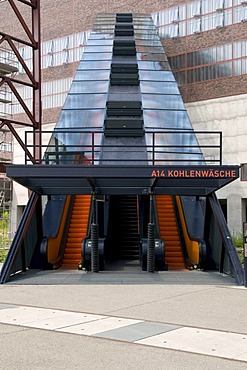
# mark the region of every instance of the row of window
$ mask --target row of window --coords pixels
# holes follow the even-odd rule
[[[54,66],[58,66],[64,64],[75,62],[80,60],[89,36],[90,32],[82,32],[76,34],[67,36],[52,40],[47,41],[42,43],[41,48],[41,65],[42,69]],[[29,68],[32,70],[32,48],[28,47],[23,47],[19,49],[20,54],[25,61]],[[19,63],[19,72],[23,74],[23,67]]]
[[[195,67],[202,65],[212,64],[220,62],[234,59],[243,58],[247,57],[247,39],[239,41],[214,47],[193,52],[176,56],[170,58],[171,68],[172,66],[173,71],[177,71],[183,69]]]
[[[195,33],[203,32],[208,30],[230,25],[233,23],[238,23],[247,19],[247,6],[241,5],[241,0],[226,0],[222,1],[210,0],[193,1],[188,4],[169,9],[153,14],[154,22],[158,28],[160,38],[180,37]],[[42,57],[42,69],[73,62],[79,61],[86,45],[90,32],[82,32],[76,34],[47,41],[42,43],[42,49],[41,53]],[[32,69],[32,49],[28,47],[23,47],[18,50],[26,62],[29,68]],[[19,70],[22,74],[23,68],[19,64]],[[215,11],[220,9],[224,11]],[[207,14],[211,12],[215,13]]]
[[[64,106],[63,105],[72,82],[72,78],[65,78],[67,79],[55,80],[48,82],[44,82],[42,85],[42,105],[43,109],[46,109],[58,107]],[[32,109],[32,89],[26,86],[18,89],[19,95],[24,99],[26,104],[29,109]],[[20,104],[16,101],[14,97],[13,98],[11,108],[13,114],[23,113],[23,110]],[[10,110],[10,105],[9,108]]]
[[[175,77],[179,85],[194,83],[204,81],[225,77],[230,77],[243,74],[247,74],[247,40],[242,40],[236,42],[193,52],[176,56],[170,58],[171,67],[175,74]]]
[[[181,12],[177,10],[175,17],[171,17],[171,11],[180,7],[175,8],[166,10],[153,14],[153,18],[155,23],[158,28],[158,31],[161,38],[180,37],[196,33],[203,32],[213,29],[231,25],[245,21],[247,21],[247,6],[246,1],[244,4],[239,6],[235,6],[232,8],[227,8],[224,6],[217,11],[207,14],[201,12],[202,7],[195,7],[198,11],[195,10],[194,13],[188,14],[190,15],[180,17]],[[199,2],[195,2],[195,4],[199,4]],[[186,6],[184,4],[181,8]]]
[[[182,71],[176,72],[174,74],[177,81],[180,86],[187,84],[195,83],[205,81],[226,77],[230,77],[239,75],[243,74],[247,74],[247,57],[242,59],[236,60],[216,64],[207,66],[203,66]]]
[[[190,2],[184,5],[181,5],[164,10],[153,14],[153,18],[155,23],[158,27],[175,22],[181,21],[195,17],[210,14],[216,12],[220,12],[227,9],[236,8],[240,6],[245,6],[247,1],[243,0],[198,0],[196,1]]]

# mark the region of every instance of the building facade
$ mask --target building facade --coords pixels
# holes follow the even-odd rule
[[[193,126],[195,130],[223,131],[223,164],[239,164],[247,162],[247,151],[245,146],[247,107],[247,2],[242,0],[205,0],[187,1],[155,0],[151,2],[144,0],[103,0],[99,2],[95,0],[68,0],[58,1],[41,0],[42,68],[42,85],[43,129],[51,130],[57,121],[89,34],[97,13],[136,12],[151,13],[178,83]],[[247,220],[247,184],[238,180],[217,192],[222,205],[232,233],[242,233],[242,223]],[[1,27],[3,31],[13,34],[21,34],[23,31],[18,23],[13,21],[12,12],[8,0],[0,1]],[[12,227],[14,232],[23,208],[27,200],[27,191],[16,185],[13,190]],[[12,101],[9,113],[18,117],[23,117],[24,113],[17,101]],[[18,91],[28,104],[32,104],[31,89],[21,86]],[[24,156],[19,146],[14,144],[14,163],[24,163]],[[24,45],[19,45],[19,51],[27,63],[31,58],[30,48]],[[24,5],[18,4],[26,22],[30,21]],[[18,73],[24,76],[23,68],[19,64]],[[26,128],[20,128],[19,133],[24,135]],[[43,141],[44,145],[49,139],[48,133]]]

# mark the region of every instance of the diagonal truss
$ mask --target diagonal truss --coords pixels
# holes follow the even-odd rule
[[[9,3],[10,11],[13,13],[23,32],[23,37],[20,38],[15,35],[11,35],[0,30],[0,48],[3,44],[8,46],[18,62],[22,66],[23,72],[22,77],[18,74],[15,76],[0,73],[0,86],[7,86],[24,112],[21,117],[13,118],[0,117],[0,129],[6,126],[13,135],[24,151],[32,163],[39,163],[41,159],[41,58],[40,25],[40,0],[5,0]],[[17,131],[17,126],[27,126],[33,128],[33,152],[31,153]],[[22,86],[28,86],[32,92],[32,103],[30,108],[25,102],[18,90]],[[19,51],[20,46],[31,48],[31,65],[27,64]],[[30,15],[30,22],[27,23],[22,13],[24,8],[26,14]],[[1,1],[0,4],[1,9]]]

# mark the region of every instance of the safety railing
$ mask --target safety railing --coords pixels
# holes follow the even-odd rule
[[[127,163],[135,165],[135,163],[142,164],[156,165],[165,164],[186,164],[222,165],[222,132],[216,131],[170,130],[145,130],[145,139],[135,138],[123,141],[111,138],[109,142],[104,136],[104,130],[92,130],[86,129],[56,129],[53,131],[42,131],[42,135],[52,134],[48,146],[43,144],[41,149],[43,154],[41,164],[48,165],[101,165],[114,164],[119,165]],[[25,139],[26,145],[30,152],[34,150],[34,145],[30,144],[33,131],[27,131]],[[25,164],[31,163],[28,157],[25,157]]]

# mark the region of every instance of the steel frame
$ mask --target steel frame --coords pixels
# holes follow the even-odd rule
[[[41,119],[42,115],[41,100],[41,43],[40,20],[40,0],[6,0],[10,5],[16,17],[23,29],[28,41],[8,34],[0,31],[0,45],[6,41],[24,70],[28,81],[23,81],[17,78],[13,78],[5,75],[0,75],[0,88],[3,84],[7,84],[19,103],[23,109],[30,122],[29,124],[23,121],[8,119],[4,118],[0,118],[0,130],[6,125],[20,145],[31,162],[36,164],[40,163],[41,157]],[[32,127],[33,129],[33,136],[32,140],[34,145],[32,154],[28,149],[25,143],[20,136],[16,129],[18,125]],[[20,85],[29,86],[32,90],[32,94],[33,100],[31,109],[29,109],[25,102],[18,92],[15,86],[16,84]],[[30,69],[16,47],[16,43],[20,43],[24,45],[32,48],[32,69]],[[31,16],[31,26],[28,25],[22,15],[18,7],[17,3],[21,3],[30,8]]]

